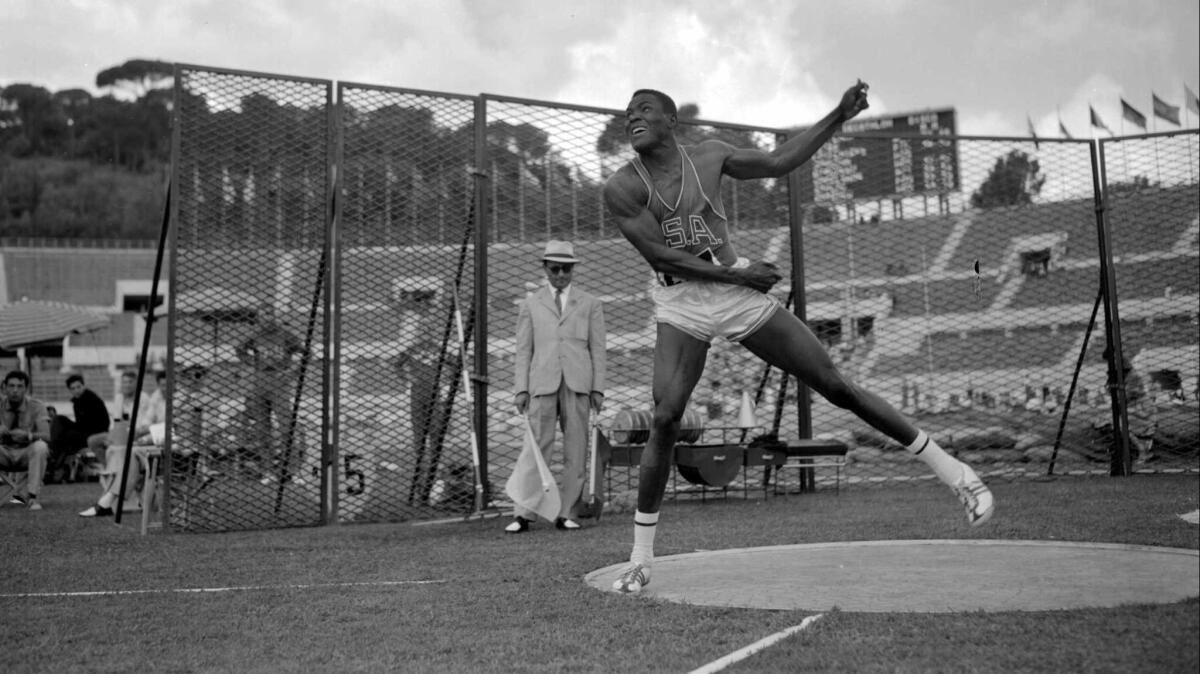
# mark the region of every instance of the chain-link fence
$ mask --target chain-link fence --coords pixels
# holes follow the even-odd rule
[[[1121,338],[1131,456],[1136,470],[1171,470],[1195,467],[1197,446],[1197,400],[1200,396],[1200,219],[1200,191],[1196,190],[1200,171],[1197,162],[1200,146],[1196,132],[1107,140],[1099,144],[1105,172],[1107,207]],[[1105,334],[1101,331],[1089,349],[1084,368],[1096,392],[1106,384]],[[1093,453],[1107,451],[1105,432],[1112,428],[1107,396],[1095,396],[1093,403]]]
[[[172,297],[174,525],[192,529],[242,528],[315,522],[429,519],[504,500],[502,487],[520,450],[522,424],[513,407],[513,350],[518,303],[545,282],[539,258],[547,239],[572,240],[579,258],[573,283],[605,301],[609,382],[601,426],[612,441],[634,445],[624,425],[648,421],[655,330],[650,292],[657,279],[603,207],[602,185],[630,156],[620,112],[493,96],[470,97],[361,85],[331,83],[185,68],[179,78]],[[991,479],[1070,471],[1107,471],[1112,419],[1100,308],[1101,233],[1110,232],[1127,359],[1145,375],[1148,399],[1192,414],[1164,435],[1163,413],[1151,435],[1165,451],[1140,455],[1146,468],[1196,469],[1197,133],[1105,141],[1108,199],[1097,199],[1092,142],[955,137],[952,110],[850,127],[788,180],[725,181],[720,195],[740,255],[777,263],[786,278],[772,293],[802,316],[842,370],[889,401]],[[785,442],[825,436],[851,448],[841,471],[817,469],[815,484],[865,485],[929,479],[923,466],[886,438],[766,367],[737,344],[715,343],[685,419],[693,444],[740,444],[770,432]],[[265,302],[305,346],[276,388],[293,397],[292,409],[256,391],[247,349]],[[685,120],[678,133],[686,144],[710,138],[771,151],[787,131]],[[609,492],[626,491],[636,482],[635,452],[623,452],[606,473]],[[747,468],[733,482],[758,485],[759,475]],[[695,487],[677,478],[677,495]],[[747,398],[756,421],[744,423]]]
[[[336,281],[337,317],[334,345],[338,374],[333,397],[337,409],[335,437],[339,521],[430,518],[441,514],[470,512],[475,503],[475,479],[471,448],[471,411],[464,397],[461,353],[472,354],[472,339],[460,343],[459,320],[465,336],[472,335],[475,251],[474,178],[474,99],[347,84],[339,85],[341,192]]]
[[[332,82],[182,67],[177,70],[170,295],[169,383],[168,508],[170,525],[187,530],[226,530],[314,524],[321,521],[320,462],[326,420],[327,304],[331,139],[328,115],[332,100]]]

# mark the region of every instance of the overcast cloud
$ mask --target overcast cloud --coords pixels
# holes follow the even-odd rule
[[[383,0],[3,0],[0,4],[0,85],[28,82],[55,90],[78,87],[92,89],[97,72],[135,57],[465,94],[488,93],[614,108],[623,107],[631,90],[646,86],[664,89],[680,102],[696,102],[706,119],[776,126],[810,123],[829,109],[843,90],[860,77],[871,84],[872,114],[955,106],[961,133],[1026,136],[1028,113],[1040,135],[1057,136],[1058,113],[1075,136],[1089,135],[1087,107],[1090,102],[1114,130],[1120,129],[1119,95],[1150,117],[1151,91],[1175,106],[1183,104],[1183,85],[1200,90],[1200,5],[1194,0],[1125,3],[1115,0],[860,0],[842,3],[776,0],[408,0],[387,2]]]

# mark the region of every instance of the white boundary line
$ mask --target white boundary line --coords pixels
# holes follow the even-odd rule
[[[178,588],[58,592],[0,594],[0,599],[31,598],[82,597],[152,594],[192,594],[246,591],[310,589],[360,587],[369,587],[438,584],[448,582],[444,580],[403,580],[401,581],[372,581],[314,584],[266,585],[237,586],[206,588]]]
[[[771,646],[783,639],[809,627],[825,614],[816,614],[807,617],[799,624],[771,635],[689,672],[689,674],[711,674],[722,670],[729,666],[747,658],[754,654]]]

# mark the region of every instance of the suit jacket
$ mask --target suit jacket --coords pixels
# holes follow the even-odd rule
[[[50,425],[49,418],[46,408],[39,400],[26,396],[14,411],[7,397],[0,398],[0,430],[10,431],[19,429],[28,431],[31,436],[31,441],[40,441],[50,442]]]
[[[526,392],[532,395],[554,394],[564,380],[569,389],[578,393],[603,392],[605,388],[606,366],[606,331],[603,312],[603,303],[594,296],[572,285],[566,306],[560,318],[557,311],[552,289],[545,285],[521,303],[517,320],[515,364],[515,393]]]

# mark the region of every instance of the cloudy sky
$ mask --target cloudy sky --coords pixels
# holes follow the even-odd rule
[[[705,119],[776,126],[810,123],[829,109],[843,90],[860,77],[871,84],[872,113],[893,113],[951,106],[957,109],[961,134],[1027,135],[1027,114],[1041,135],[1056,135],[1058,114],[1076,137],[1089,135],[1087,106],[1090,102],[1112,129],[1119,130],[1121,95],[1150,118],[1151,91],[1173,105],[1183,105],[1183,86],[1200,91],[1200,4],[1193,0],[855,0],[840,2],[805,0],[151,0],[0,0],[0,86],[24,81],[55,90],[78,87],[93,89],[96,73],[134,57],[464,94],[487,93],[614,108],[623,107],[634,87],[657,87],[682,102],[696,102]]]

